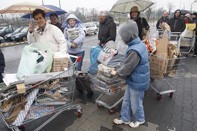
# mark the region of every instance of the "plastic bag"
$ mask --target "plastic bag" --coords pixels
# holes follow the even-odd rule
[[[46,72],[50,72],[53,59],[52,54],[52,52],[48,50],[44,50],[40,48],[40,51],[35,45],[35,47],[32,45],[27,45],[29,46],[25,46],[22,52],[22,56],[19,65],[16,77],[19,79],[21,79],[31,74],[37,74]]]

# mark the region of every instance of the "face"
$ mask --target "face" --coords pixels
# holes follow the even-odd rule
[[[136,11],[132,11],[131,14],[132,17],[135,18],[138,16],[138,12]]]
[[[57,24],[59,21],[57,17],[55,16],[50,16],[50,20],[52,24]]]
[[[72,28],[73,27],[76,25],[76,20],[71,18],[70,20],[69,18],[69,24]]]
[[[164,17],[167,17],[168,16],[168,12],[165,11],[163,14]]]
[[[176,11],[175,16],[175,17],[179,17],[180,15],[180,11]]]
[[[98,16],[99,22],[102,23],[105,21],[106,17],[107,16]]]
[[[34,18],[39,28],[40,27],[41,27],[45,26],[46,22],[46,19],[41,15],[43,14],[39,14],[34,17]]]

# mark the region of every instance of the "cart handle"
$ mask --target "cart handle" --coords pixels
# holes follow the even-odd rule
[[[70,55],[69,56],[76,59],[77,60],[73,63],[80,62],[82,60],[82,56],[78,56]]]

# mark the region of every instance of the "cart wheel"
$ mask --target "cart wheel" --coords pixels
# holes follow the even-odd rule
[[[82,115],[82,112],[80,111],[77,112],[77,116],[79,119]]]
[[[161,96],[158,92],[157,95],[157,100],[161,100],[162,98],[162,94]]]
[[[88,91],[87,96],[89,98],[93,98],[91,97],[95,94],[94,93],[93,91]]]
[[[173,96],[173,92],[171,92],[169,96],[171,99]]]
[[[102,108],[103,106],[99,104],[97,104],[98,109],[99,108]]]
[[[114,107],[108,110],[110,114],[115,114],[118,108],[119,107]]]
[[[21,125],[22,126],[18,126],[18,131],[25,131],[25,126]]]

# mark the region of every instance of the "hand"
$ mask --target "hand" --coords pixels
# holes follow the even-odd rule
[[[116,75],[116,72],[114,68],[111,70],[111,75]]]
[[[77,46],[77,44],[73,42],[71,44],[71,48],[76,48]]]
[[[35,26],[34,26],[33,22],[30,22],[29,25],[29,31],[30,33],[34,31]]]

